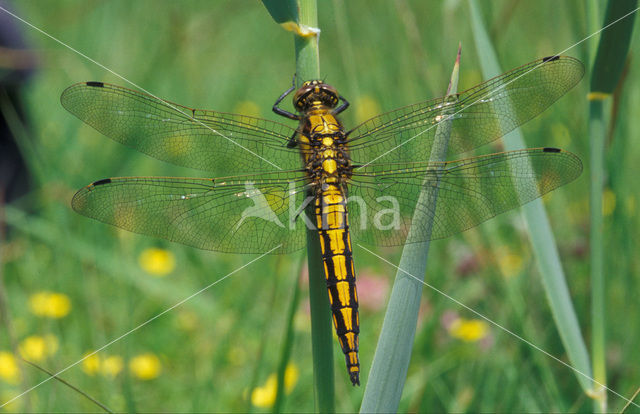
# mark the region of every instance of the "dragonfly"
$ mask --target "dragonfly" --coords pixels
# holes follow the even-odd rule
[[[541,113],[580,81],[585,69],[579,60],[565,56],[555,56],[536,60],[459,93],[410,105],[378,115],[348,130],[337,117],[350,103],[332,86],[320,80],[305,81],[296,91],[295,84],[279,97],[272,108],[275,113],[298,123],[294,126],[250,116],[190,108],[129,89],[101,82],[84,82],[70,86],[61,95],[61,104],[80,120],[112,139],[159,160],[208,172],[212,178],[130,177],[100,179],[79,190],[72,199],[72,208],[82,215],[137,233],[168,240],[202,249],[233,253],[288,254],[306,246],[306,231],[318,233],[333,322],[353,386],[360,384],[358,297],[351,239],[373,246],[394,246],[445,238],[473,227],[498,214],[520,206],[579,177],[583,168],[578,156],[558,148],[534,148],[449,160],[449,156],[464,153],[496,140]],[[294,113],[281,108],[282,101],[293,92]],[[446,145],[442,151],[440,135],[446,129]],[[431,155],[437,150],[446,158],[434,160]]]

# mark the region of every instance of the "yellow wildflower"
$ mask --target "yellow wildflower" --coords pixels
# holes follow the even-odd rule
[[[267,408],[272,407],[275,402],[277,391],[277,379],[276,374],[271,374],[267,379],[264,386],[258,387],[253,390],[251,397],[252,404],[257,407]],[[290,363],[285,370],[284,382],[286,395],[290,393],[297,382],[299,375],[299,371],[296,365]]]
[[[118,375],[122,370],[124,365],[122,357],[118,356],[107,356],[102,362],[101,372],[105,376],[110,377],[114,377]]]
[[[285,370],[285,375],[284,379],[285,391],[288,395],[292,391],[297,382],[299,378],[299,370],[295,364],[289,363]]]
[[[251,401],[254,406],[263,408],[267,408],[272,407],[275,402],[276,394],[276,380],[274,376],[273,381],[270,376],[264,386],[260,387],[256,387],[252,392],[251,397]]]
[[[474,342],[482,339],[487,336],[489,328],[488,324],[484,320],[475,319],[467,320],[463,318],[458,318],[450,325],[448,329],[451,336],[467,342]]]
[[[92,354],[84,359],[83,358],[82,365],[82,370],[87,374],[91,376],[95,375],[99,371],[101,367],[101,360],[98,354]],[[89,352],[84,355],[91,354]]]
[[[71,311],[71,301],[67,295],[60,293],[45,291],[43,291],[38,293],[31,295],[29,299],[29,305],[31,312],[38,316],[58,319],[66,316]]]
[[[610,188],[606,188],[603,193],[602,208],[602,212],[603,216],[607,216],[611,215],[614,211],[616,207],[616,195]]]
[[[159,376],[161,369],[161,363],[157,356],[151,353],[146,353],[134,357],[129,363],[129,368],[133,375],[139,379],[144,380],[152,380]]]
[[[9,352],[4,351],[0,351],[0,378],[6,382],[10,384],[16,384],[20,382],[21,377],[19,368],[16,360],[13,354]]]
[[[144,271],[154,276],[162,277],[172,272],[176,266],[176,262],[174,254],[170,251],[158,248],[148,248],[141,253],[138,260],[141,267]]]
[[[26,338],[19,344],[19,352],[23,358],[31,362],[38,362],[56,353],[59,347],[59,343],[57,338],[53,335],[49,334],[44,336],[33,335]]]

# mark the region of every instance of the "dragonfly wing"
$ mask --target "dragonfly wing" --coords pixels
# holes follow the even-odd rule
[[[302,220],[291,221],[292,211],[303,203],[307,188],[304,175],[299,172],[289,171],[257,175],[211,179],[155,177],[112,178],[98,181],[78,191],[72,199],[72,207],[81,214],[130,231],[164,239],[203,249],[236,253],[262,253],[278,247],[273,253],[284,253],[296,250],[304,246],[306,241]]]
[[[371,245],[391,246],[443,238],[471,228],[496,215],[527,203],[554,189],[574,180],[582,172],[582,165],[578,157],[571,153],[553,148],[537,148],[489,155],[442,163],[410,163],[404,165],[374,164],[355,170],[349,190],[349,223],[353,238]]]
[[[235,175],[253,171],[274,171],[300,168],[300,157],[297,152],[285,146],[295,130],[283,124],[263,119],[241,115],[193,109],[125,88],[100,82],[85,82],[76,84],[66,89],[61,96],[62,105],[81,120],[112,139],[155,158],[178,165],[212,172],[216,175]]]
[[[458,94],[408,106],[371,118],[350,131],[350,153],[355,164],[400,162],[408,160],[424,161],[429,160],[437,124],[447,116],[451,131],[447,152],[451,155],[468,151],[497,139],[538,115],[578,83],[584,73],[584,65],[572,57],[559,56],[537,60],[510,71]]]

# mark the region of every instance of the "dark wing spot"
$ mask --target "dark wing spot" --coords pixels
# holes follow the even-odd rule
[[[102,82],[93,81],[90,81],[86,82],[86,85],[92,87],[104,87],[104,83]]]
[[[545,147],[544,149],[543,147],[543,152],[547,152],[558,153],[562,151],[561,149],[549,147]]]
[[[548,62],[555,61],[560,59],[560,56],[555,55],[553,56],[544,57],[542,60],[544,62]]]
[[[112,180],[109,178],[105,179],[102,179],[94,182],[94,183],[91,184],[94,186],[96,186],[111,183]]]

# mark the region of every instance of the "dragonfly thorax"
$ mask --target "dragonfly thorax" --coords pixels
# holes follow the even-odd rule
[[[339,99],[339,95],[336,89],[320,80],[305,81],[301,88],[297,90],[293,98],[293,104],[296,109],[301,112],[305,112],[314,107],[325,106],[323,107],[334,108],[337,106]]]

